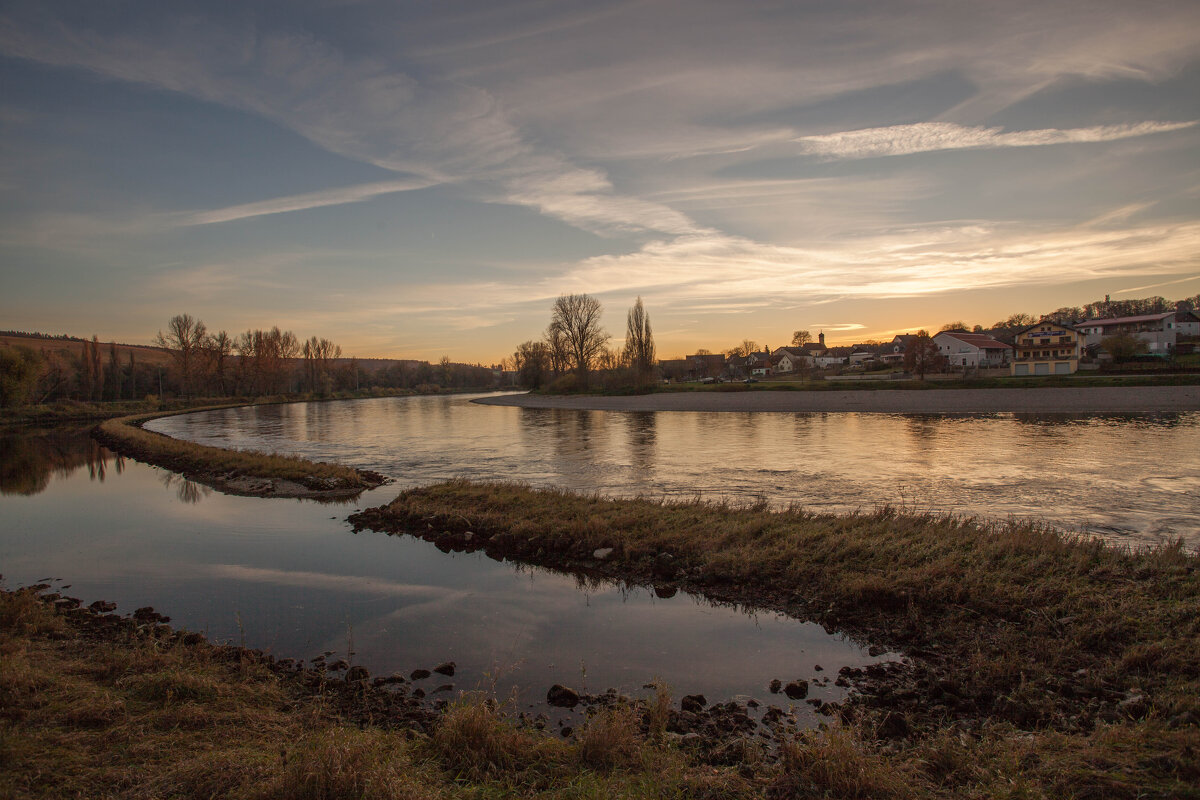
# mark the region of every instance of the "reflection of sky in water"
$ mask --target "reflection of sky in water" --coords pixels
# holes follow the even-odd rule
[[[1001,518],[1012,516],[1045,520],[1070,530],[1084,529],[1124,544],[1150,544],[1179,536],[1200,545],[1200,413],[1145,415],[938,415],[642,412],[628,413],[478,406],[461,397],[423,397],[256,407],[174,417],[152,422],[153,429],[196,441],[295,453],[377,469],[395,478],[400,487],[454,477],[515,480],[605,494],[769,500],[778,505],[797,503],[816,511],[841,512],[893,504],[911,509]]]
[[[123,613],[148,604],[171,616],[173,623],[224,640],[267,648],[278,655],[307,658],[329,649],[344,657],[352,640],[356,661],[377,674],[431,667],[444,659],[458,662],[457,689],[495,686],[503,694],[520,685],[535,702],[554,681],[598,691],[612,687],[632,692],[658,676],[682,692],[704,692],[714,700],[747,693],[767,700],[766,684],[773,678],[818,677],[813,665],[822,664],[831,679],[840,665],[875,661],[854,645],[815,626],[770,614],[749,615],[732,608],[711,606],[681,593],[665,600],[646,590],[580,585],[574,578],[493,561],[482,554],[444,554],[423,541],[368,532],[353,534],[342,519],[348,509],[297,501],[232,497],[210,492],[166,472],[126,459],[118,472],[110,455],[103,454],[105,468],[58,470],[41,493],[0,498],[0,559],[7,586],[25,585],[50,576],[65,578],[74,597],[115,600]],[[375,490],[361,505],[383,503],[395,496],[394,487]],[[812,696],[828,700],[841,696],[838,688],[813,686]],[[426,688],[446,682],[435,675]]]

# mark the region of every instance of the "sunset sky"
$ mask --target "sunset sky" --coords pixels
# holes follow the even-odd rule
[[[543,331],[558,294],[586,292],[602,300],[606,326],[620,344],[626,309],[642,296],[663,357],[727,348],[746,338],[778,347],[799,327],[844,344],[959,320],[987,325],[1016,312],[1038,313],[1099,299],[1200,294],[1200,2],[1117,2],[634,2],[57,2],[0,3],[0,327],[148,343],[171,315],[185,311],[229,332],[274,325],[333,340],[348,354],[492,363]]]

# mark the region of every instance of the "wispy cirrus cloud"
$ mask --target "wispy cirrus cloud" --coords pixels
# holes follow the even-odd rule
[[[1045,129],[1005,132],[999,127],[970,127],[947,122],[927,122],[874,128],[800,137],[794,140],[801,145],[801,153],[837,159],[855,159],[893,156],[951,150],[1027,147],[1061,144],[1107,142],[1185,129],[1198,125],[1200,121],[1170,122],[1147,121],[1133,124],[1097,126],[1071,129]]]
[[[423,179],[379,182],[299,194],[182,215],[177,218],[177,224],[185,226],[205,225],[239,220],[256,217],[366,201],[384,195],[427,188],[437,184],[433,180]]]

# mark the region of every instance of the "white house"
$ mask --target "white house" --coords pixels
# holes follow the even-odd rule
[[[778,374],[792,373],[813,365],[813,357],[800,348],[780,347],[771,355],[774,363],[773,373]]]
[[[1012,360],[1013,348],[987,335],[954,331],[940,332],[932,338],[950,367],[997,367],[1004,366]]]
[[[1145,342],[1149,353],[1157,355],[1164,355],[1175,349],[1178,332],[1176,328],[1176,311],[1172,311],[1157,314],[1087,320],[1080,323],[1074,327],[1084,335],[1084,344],[1087,348],[1098,344],[1106,337],[1123,334],[1132,336]]]

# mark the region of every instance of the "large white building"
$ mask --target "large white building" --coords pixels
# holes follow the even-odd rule
[[[1076,329],[1083,335],[1085,348],[1098,344],[1106,337],[1123,334],[1130,335],[1145,342],[1149,353],[1157,355],[1166,355],[1175,349],[1178,332],[1176,328],[1176,310],[1157,314],[1088,320],[1075,325]]]

